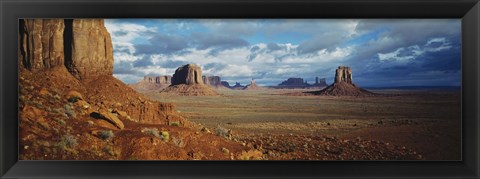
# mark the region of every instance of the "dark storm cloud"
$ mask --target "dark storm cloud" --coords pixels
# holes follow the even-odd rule
[[[211,70],[215,72],[225,69],[228,65],[223,63],[208,63],[204,65],[203,68],[205,70]]]
[[[167,60],[165,61],[161,61],[159,65],[161,66],[159,67],[166,68],[177,68],[183,65],[188,64],[188,62],[175,60]]]
[[[155,64],[151,61],[153,60],[149,57],[144,57],[140,59],[133,62],[133,67],[141,67],[152,66]]]
[[[116,74],[129,75],[136,74],[136,71],[135,71],[131,62],[123,61],[118,61],[120,62],[115,62],[114,67],[114,69],[113,73]]]
[[[188,53],[187,48],[193,48],[201,50],[212,48],[210,55],[215,55],[219,52],[223,50],[236,48],[248,46],[249,44],[246,40],[239,38],[230,36],[198,33],[194,33],[188,36],[173,35],[157,34],[148,40],[150,44],[139,44],[135,45],[136,53],[137,55],[142,54],[179,54]]]
[[[336,48],[341,43],[345,40],[345,36],[344,38],[341,33],[335,32],[326,32],[328,33],[323,33],[316,36],[311,39],[310,39],[299,44],[298,48],[297,49],[299,54],[303,54],[314,53],[324,49],[330,51]]]
[[[198,49],[203,50],[209,48],[213,48],[221,50],[231,49],[235,48],[248,46],[250,44],[245,40],[237,37],[231,36],[222,35],[210,34],[196,33],[192,33],[191,37],[197,48]]]
[[[136,50],[136,54],[170,54],[181,51],[184,49],[189,47],[188,40],[184,37],[176,35],[157,34],[150,39],[149,40],[149,44],[141,44],[135,45]]]

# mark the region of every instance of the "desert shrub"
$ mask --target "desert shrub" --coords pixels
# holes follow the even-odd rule
[[[101,138],[105,140],[109,139],[114,137],[114,133],[110,130],[105,130],[101,131],[99,135],[100,137]]]
[[[112,147],[111,147],[107,145],[107,146],[104,147],[103,150],[105,152],[112,156],[116,155],[115,154],[115,153]]]
[[[146,134],[155,136],[156,137],[160,138],[160,134],[157,128],[145,128],[141,131]]]
[[[63,119],[55,118],[53,119],[59,124],[63,126],[67,124],[66,123]]]
[[[43,109],[44,107],[42,103],[38,101],[32,101],[32,103],[36,108]]]
[[[173,126],[178,126],[176,127],[180,126],[180,123],[177,121],[173,122],[171,122],[170,125]]]
[[[52,112],[59,114],[63,114],[64,113],[62,108],[55,108],[57,109],[53,109]]]
[[[80,98],[76,96],[73,96],[67,99],[67,101],[71,103],[76,103],[79,99],[80,101]]]
[[[160,138],[164,141],[166,142],[169,141],[169,137],[170,139],[169,134],[167,131],[162,131],[161,133],[161,137]]]
[[[230,130],[220,126],[219,125],[216,129],[216,132],[217,136],[223,137],[227,139],[230,139],[231,137],[231,132]]]
[[[57,94],[53,96],[54,99],[59,100],[61,99],[60,95]]]
[[[58,143],[57,146],[61,148],[62,150],[71,149],[78,145],[77,140],[73,135],[67,134],[63,136],[62,137]]]
[[[68,117],[72,118],[76,118],[76,114],[74,110],[73,111],[73,106],[72,106],[68,104],[67,104],[64,106],[65,114],[67,114]]]
[[[173,144],[177,146],[178,147],[184,147],[185,144],[181,138],[173,137],[172,136],[172,140]]]

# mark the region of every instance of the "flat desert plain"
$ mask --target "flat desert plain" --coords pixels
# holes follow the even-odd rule
[[[269,89],[265,90],[218,90],[221,96],[186,96],[164,95],[154,92],[144,93],[151,98],[163,102],[174,102],[177,106],[177,110],[184,116],[190,120],[213,130],[231,130],[233,139],[266,151],[271,159],[310,159],[341,160],[345,159],[366,160],[384,159],[374,154],[379,152],[389,159],[416,160],[461,160],[461,97],[460,90],[416,90],[394,89],[370,90],[372,92],[383,95],[367,97],[309,96],[288,95],[309,91],[304,89]]]

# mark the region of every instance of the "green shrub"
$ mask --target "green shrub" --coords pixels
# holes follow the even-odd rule
[[[178,121],[174,122],[171,122],[170,125],[173,126],[178,126],[176,127],[180,126],[180,122],[176,122]]]
[[[160,138],[164,141],[166,142],[169,141],[169,133],[166,131],[162,131],[161,133],[161,137]]]

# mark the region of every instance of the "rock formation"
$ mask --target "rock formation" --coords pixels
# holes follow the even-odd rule
[[[188,64],[178,68],[172,78],[172,84],[168,87],[162,90],[161,93],[168,93],[175,94],[183,96],[215,96],[219,94],[208,85],[204,85],[204,82],[202,78],[202,73],[201,69],[198,65],[192,64]]]
[[[176,85],[181,84],[191,85],[198,84],[203,85],[202,74],[201,68],[197,65],[193,64],[188,64],[178,68],[175,72],[172,78],[172,85]]]
[[[137,91],[141,92],[158,91],[163,89],[171,85],[171,82],[172,76],[168,75],[164,75],[160,76],[144,76],[144,78],[136,83],[134,84],[133,84],[128,85]]]
[[[234,86],[231,87],[231,89],[238,90],[243,90],[245,86],[241,85],[240,83],[236,82]]]
[[[144,76],[143,82],[158,84],[166,84],[170,85],[171,83],[172,76],[168,75],[164,75],[162,76]]]
[[[349,84],[353,84],[352,81],[352,69],[351,71],[350,67],[344,66],[339,66],[337,70],[336,69],[335,79],[335,83],[340,82],[345,82]]]
[[[223,87],[231,88],[230,84],[226,81],[221,81],[221,85],[225,86]]]
[[[250,84],[245,86],[243,89],[244,90],[260,90],[264,88],[257,85],[255,80],[253,79],[252,79]]]
[[[73,89],[81,91],[84,95],[85,99],[85,104],[94,104],[89,109],[95,108],[102,109],[120,109],[127,112],[134,121],[145,123],[165,124],[172,120],[176,120],[173,104],[167,103],[151,102],[147,100],[123,106],[115,106],[115,104],[131,100],[140,97],[141,95],[132,90],[127,86],[112,76],[113,70],[113,50],[110,35],[105,27],[103,19],[19,19],[19,56],[20,74],[30,74],[32,78],[38,78],[38,85],[43,85],[46,89],[51,88],[60,93],[64,90],[69,91]],[[48,78],[42,77],[48,74]]]
[[[58,66],[65,66],[69,72],[78,79],[94,78],[103,75],[112,75],[113,69],[113,49],[109,32],[107,30],[102,19],[65,19],[21,19],[19,33],[20,38],[19,55],[20,64],[28,70],[35,71],[52,68]]]
[[[361,88],[357,87],[352,81],[352,71],[349,67],[343,66],[339,66],[337,70],[336,71],[335,78],[335,82],[331,85],[322,90],[313,92],[308,92],[316,95],[329,96],[370,96],[377,95],[373,93]]]
[[[326,79],[324,78],[320,78],[316,77],[315,79],[315,83],[311,86],[318,87],[325,87],[329,85],[326,83]]]
[[[19,48],[19,64],[29,70],[34,71],[48,69],[58,66],[63,66],[64,62],[64,41],[63,36],[65,27],[63,19],[33,19],[31,20],[20,20],[19,25],[20,25],[19,30],[20,41]]]
[[[282,86],[304,86],[305,84],[305,82],[303,78],[288,78],[288,79],[284,81],[277,85]]]

